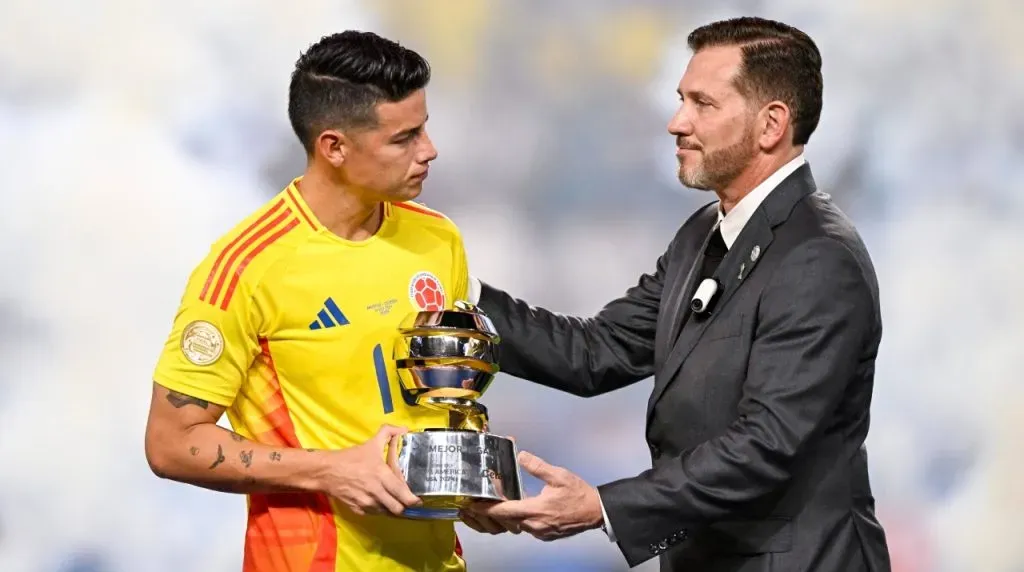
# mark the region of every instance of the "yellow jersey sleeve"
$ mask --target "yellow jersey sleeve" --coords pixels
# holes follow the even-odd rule
[[[251,292],[245,281],[233,283],[218,263],[217,257],[211,254],[191,275],[167,340],[158,361],[154,375],[154,382],[169,389],[227,407],[231,405],[252,363],[261,350],[258,335],[259,322]]]

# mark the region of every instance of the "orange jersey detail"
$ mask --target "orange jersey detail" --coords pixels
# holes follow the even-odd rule
[[[244,551],[243,570],[247,572],[258,572],[280,570],[299,570],[313,572],[334,572],[337,553],[337,534],[330,501],[324,494],[303,493],[299,494],[254,494],[249,496],[249,513]],[[297,448],[301,446],[284,399],[279,379],[267,339],[260,339],[261,352],[258,365],[264,384],[254,397],[253,405],[263,412],[261,425],[266,429],[253,437],[264,444]]]
[[[426,215],[438,218],[446,218],[443,214],[416,203],[410,202],[399,202],[395,203],[389,203],[398,208],[404,209]]]

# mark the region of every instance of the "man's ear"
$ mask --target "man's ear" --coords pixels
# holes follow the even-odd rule
[[[772,101],[763,107],[760,113],[759,122],[763,127],[758,135],[758,145],[765,150],[772,149],[789,137],[791,122],[791,110],[783,101]]]
[[[345,160],[346,156],[350,151],[351,147],[351,141],[344,133],[338,130],[330,129],[322,132],[317,138],[314,145],[314,152],[322,157],[330,164],[335,167],[341,167]]]

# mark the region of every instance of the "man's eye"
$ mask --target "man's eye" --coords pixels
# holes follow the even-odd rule
[[[397,143],[408,143],[412,141],[418,134],[418,132],[412,132],[401,136],[394,141]]]

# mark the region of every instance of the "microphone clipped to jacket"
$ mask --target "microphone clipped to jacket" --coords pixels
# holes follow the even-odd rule
[[[699,314],[706,312],[712,301],[719,289],[719,283],[713,278],[705,278],[698,287],[690,303],[690,308],[694,313]]]

